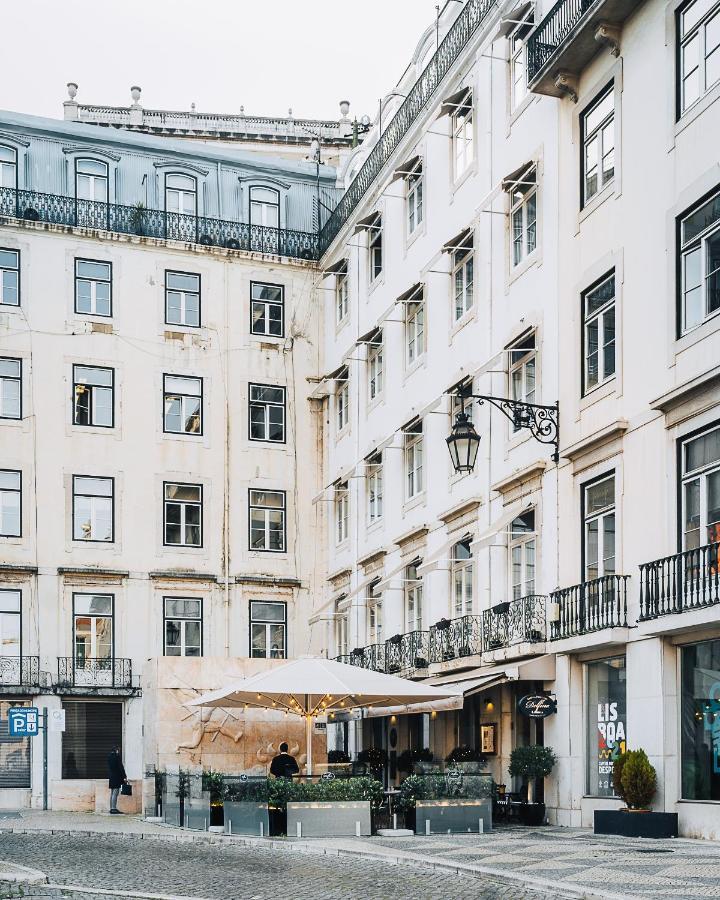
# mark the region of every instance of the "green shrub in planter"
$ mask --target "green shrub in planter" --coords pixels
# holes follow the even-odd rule
[[[268,801],[271,807],[285,810],[288,802],[317,802],[370,801],[371,808],[377,809],[383,801],[383,784],[372,778],[362,777],[343,779],[323,779],[315,783],[298,782],[287,779],[269,779],[267,783]]]
[[[654,768],[650,763],[644,749],[626,751],[625,759],[620,768],[620,782],[622,790],[621,795],[630,810],[649,809],[657,789],[657,776]],[[615,782],[615,766],[613,772]]]
[[[531,798],[531,790],[528,791],[528,801],[533,803],[535,782],[539,778],[543,778],[550,774],[557,760],[556,756],[552,748],[538,745],[527,745],[517,747],[511,751],[509,770],[511,776],[523,778],[523,783],[533,788]]]
[[[397,767],[398,771],[403,772],[412,773],[416,762],[427,762],[429,763],[433,761],[433,755],[429,748],[424,748],[419,750],[412,750],[406,749],[397,757]]]
[[[345,751],[341,750],[329,750],[327,755],[329,764],[348,763],[351,761],[349,755]]]
[[[457,746],[448,755],[445,760],[448,763],[466,763],[475,762],[485,764],[486,760],[485,756],[477,749],[466,746]]]

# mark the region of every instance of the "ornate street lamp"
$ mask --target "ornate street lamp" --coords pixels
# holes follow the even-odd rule
[[[479,447],[480,438],[466,413],[463,411],[458,413],[450,435],[446,439],[455,472],[473,472]]]

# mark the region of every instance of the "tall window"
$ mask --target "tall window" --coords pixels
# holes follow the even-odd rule
[[[336,544],[341,544],[347,540],[349,532],[349,491],[347,482],[339,482],[335,484],[334,495],[335,523],[335,532]]]
[[[250,489],[249,494],[250,550],[278,552],[284,552],[286,540],[285,529],[285,518],[286,496],[284,491],[263,491]]]
[[[170,546],[202,547],[202,511],[203,501],[202,486],[197,484],[166,483],[164,485],[164,544]]]
[[[382,594],[377,592],[378,579],[370,584],[367,589],[366,603],[368,614],[368,641],[370,645],[383,643],[384,638],[383,627]]]
[[[369,280],[371,284],[381,275],[383,268],[383,238],[382,219],[379,213],[368,227],[369,274]]]
[[[13,470],[0,470],[0,537],[21,537],[21,518],[22,504],[21,500],[22,486],[22,479],[21,472]]]
[[[17,658],[21,656],[21,590],[0,589],[0,658]],[[0,671],[0,684],[2,684],[3,675]]]
[[[535,510],[528,510],[513,520],[510,526],[511,591],[513,601],[535,594],[535,563],[536,553]]]
[[[0,248],[0,305],[15,306],[20,306],[20,286],[19,282],[20,256],[19,251]]]
[[[341,601],[339,601],[336,607],[335,621],[336,639],[336,648],[338,656],[342,657],[347,656],[349,648],[348,639],[348,615],[340,612],[340,605]]]
[[[112,264],[93,260],[75,259],[75,313],[108,317],[112,315],[111,293],[112,289]]]
[[[682,778],[681,797],[686,800],[707,801],[720,801],[720,639],[701,642],[682,647],[681,702],[681,764]]]
[[[182,272],[165,271],[165,320],[167,324],[174,324],[189,327],[200,327],[200,276]]]
[[[588,581],[615,573],[615,478],[614,474],[584,486],[583,490],[584,540],[584,580]]]
[[[250,224],[278,229],[280,225],[280,195],[278,191],[264,187],[250,187]]]
[[[509,357],[509,375],[511,396],[513,400],[525,403],[536,403],[536,348],[535,333],[530,333],[521,338],[510,350]],[[512,427],[514,433],[518,431],[520,426],[514,423]]]
[[[110,368],[73,365],[73,378],[74,424],[84,426],[113,427],[114,421],[114,370]]]
[[[512,111],[516,109],[527,95],[527,51],[526,40],[533,27],[533,12],[526,16],[522,22],[516,24],[509,36],[510,58],[511,104]]]
[[[383,514],[383,467],[381,454],[377,454],[368,458],[366,465],[367,518],[369,527],[382,519]]]
[[[452,551],[452,564],[453,608],[452,612],[455,617],[461,617],[472,613],[473,605],[473,562],[469,539],[465,540],[455,544]]]
[[[165,433],[192,434],[202,435],[202,414],[203,396],[202,379],[198,378],[169,375],[165,374],[163,378],[163,428]]]
[[[164,656],[198,657],[202,656],[202,599],[166,597],[163,599],[164,621]]]
[[[250,440],[278,443],[285,443],[285,415],[286,393],[285,388],[269,385],[249,384],[249,400]]]
[[[453,268],[452,272],[454,303],[454,320],[457,321],[472,308],[474,301],[474,266],[473,235],[471,232],[453,251]]]
[[[683,442],[681,446],[683,527],[683,550],[689,550],[708,544],[720,542],[720,427],[716,427],[698,436]]]
[[[405,467],[406,499],[409,500],[421,494],[424,488],[423,461],[423,426],[422,421],[418,421],[404,428],[404,453]]]
[[[274,285],[251,282],[251,334],[264,335],[276,337],[282,337],[284,333],[284,287],[280,285]]]
[[[413,364],[425,351],[425,303],[421,293],[419,300],[405,301],[405,327],[406,361],[407,365]]]
[[[17,157],[16,152],[13,148],[5,146],[0,146],[0,188],[6,188],[13,189],[17,188]]]
[[[585,110],[581,117],[582,141],[583,206],[614,179],[614,170],[615,126],[614,121],[615,97],[612,85]]]
[[[337,272],[335,278],[335,290],[336,322],[338,325],[346,319],[349,309],[349,284],[347,266]]]
[[[78,593],[73,595],[74,617],[74,656],[76,668],[85,668],[87,662],[94,660],[110,661],[113,657],[113,594],[90,594]]]
[[[537,198],[536,169],[532,167],[524,172],[509,188],[511,208],[510,212],[512,233],[512,265],[517,266],[523,261],[536,249],[537,241]]]
[[[192,176],[176,173],[167,173],[165,177],[165,212],[189,215],[195,216],[197,212],[197,180]]]
[[[78,541],[97,542],[114,542],[114,479],[108,478],[81,476],[73,476],[72,481],[73,503],[73,539]]]
[[[404,569],[405,577],[404,597],[405,629],[406,633],[423,630],[423,584],[418,572],[419,561],[415,561]]]
[[[720,192],[706,200],[681,219],[680,230],[682,269],[682,307],[681,330],[685,332],[695,327],[720,310]]]
[[[4,357],[0,357],[0,419],[22,419],[22,360]]]
[[[473,100],[471,91],[468,91],[460,97],[452,112],[451,117],[454,175],[456,180],[468,169],[474,159],[473,114]]]
[[[709,0],[695,0],[685,6],[679,14],[680,66],[680,110],[682,114],[720,80],[720,3]]]
[[[338,373],[336,381],[335,404],[336,432],[340,432],[349,424],[349,373],[347,367]]]
[[[584,392],[587,392],[614,376],[616,361],[615,304],[615,275],[612,273],[591,289],[585,292],[582,297],[584,326]]]
[[[251,658],[282,659],[286,658],[286,604],[282,602],[272,602],[250,601],[250,630]]]
[[[76,199],[100,202],[108,202],[108,164],[99,160],[87,159],[77,159],[75,166],[75,177]]]
[[[369,338],[368,345],[368,398],[369,402],[373,401],[383,392],[384,380],[384,354],[383,335],[382,331],[377,331]]]
[[[423,193],[424,185],[422,160],[418,160],[406,177],[407,222],[408,235],[412,235],[422,222],[424,213],[423,204]]]
[[[626,728],[626,690],[627,678],[625,657],[616,657],[586,664],[587,701],[587,726],[588,744],[586,790],[589,796],[612,797],[616,795],[612,781],[614,760],[627,749]]]

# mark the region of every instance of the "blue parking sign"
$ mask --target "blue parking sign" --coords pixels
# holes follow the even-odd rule
[[[8,714],[9,729],[8,730],[9,736],[34,736],[38,734],[39,716],[39,712],[37,708],[27,707],[17,707],[9,709]]]

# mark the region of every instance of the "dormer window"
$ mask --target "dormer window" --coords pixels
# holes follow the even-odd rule
[[[102,161],[93,159],[77,159],[75,163],[75,191],[76,199],[106,203],[108,202],[108,164]]]
[[[280,225],[280,195],[278,190],[265,187],[250,187],[250,224],[278,229]]]
[[[6,188],[15,189],[17,186],[17,157],[16,152],[13,148],[5,146],[0,146],[0,188]]]
[[[167,173],[165,177],[165,212],[195,216],[197,213],[197,180],[192,176],[176,173]]]

